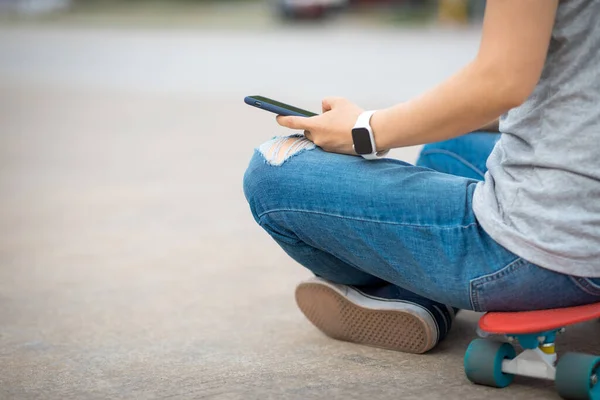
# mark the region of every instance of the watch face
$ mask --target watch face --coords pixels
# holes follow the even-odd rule
[[[374,152],[370,138],[369,132],[367,128],[354,128],[352,131],[352,135],[354,144],[354,148],[357,154],[361,155],[366,154],[371,154]]]

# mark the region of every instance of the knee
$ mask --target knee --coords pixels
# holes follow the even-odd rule
[[[417,166],[425,167],[445,173],[478,180],[483,180],[486,169],[486,161],[488,157],[500,136],[487,133],[472,133],[457,138],[437,143],[429,144],[423,147],[417,162]]]
[[[316,145],[300,135],[285,137],[277,137],[266,142],[257,148],[244,175],[243,184],[243,190],[255,219],[259,217],[261,211],[273,206],[276,201],[285,197],[283,193],[288,178],[293,179],[293,172],[285,168],[281,168],[288,160],[304,151],[314,149]]]
[[[428,144],[423,146],[421,150],[417,159],[416,165],[422,167],[433,169],[435,169],[434,164],[432,161],[431,156],[432,153],[439,149],[441,143],[434,143],[432,144]]]
[[[416,163],[417,166],[424,167],[436,170],[439,170],[441,160],[442,161],[450,154],[456,154],[456,144],[452,140],[439,142],[424,145],[420,152],[419,156]]]
[[[475,159],[485,158],[489,155],[500,137],[500,134],[487,133],[483,132],[474,132],[455,138],[440,142],[428,144],[423,147],[418,160],[426,164],[430,161],[431,155],[446,154],[455,154],[466,159]]]
[[[308,140],[302,135],[293,135],[291,136],[274,138],[262,144],[257,150],[262,157],[265,163],[271,166],[281,166],[290,158],[306,150],[311,150],[315,148],[315,144]]]

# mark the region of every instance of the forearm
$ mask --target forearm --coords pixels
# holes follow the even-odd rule
[[[486,68],[474,61],[440,85],[426,93],[412,100],[378,112],[372,118],[371,122],[378,150],[436,142],[452,138],[476,130],[493,121],[510,108],[517,105],[518,96],[510,94],[510,86],[503,77],[498,76],[494,68]]]

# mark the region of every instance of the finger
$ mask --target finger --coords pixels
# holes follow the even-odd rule
[[[342,101],[345,99],[341,97],[327,97],[322,100],[322,112],[326,112],[329,111]]]
[[[304,130],[304,135],[309,141],[313,142],[313,140],[311,132],[307,130]]]
[[[296,129],[307,130],[309,129],[311,124],[306,120],[310,119],[305,117],[285,116],[282,116],[280,115],[276,118],[279,125],[292,129]]]

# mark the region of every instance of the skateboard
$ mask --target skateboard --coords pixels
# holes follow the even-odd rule
[[[537,378],[555,381],[555,385],[561,397],[574,400],[600,400],[600,355],[594,355],[575,353],[567,353],[558,358],[556,351],[555,340],[557,335],[564,332],[566,327],[572,325],[600,318],[600,303],[582,306],[538,311],[518,312],[488,312],[480,319],[478,333],[481,338],[473,340],[468,347],[464,359],[464,367],[467,378],[473,383],[494,387],[503,388],[511,384],[515,375]],[[490,335],[504,335],[510,343],[503,343],[486,339]],[[524,350],[517,355],[514,347],[510,342],[518,342]]]

